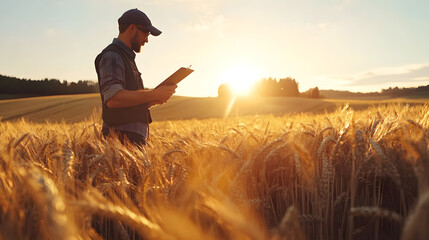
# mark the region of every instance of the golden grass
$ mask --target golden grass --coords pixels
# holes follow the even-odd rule
[[[427,205],[429,181],[429,105],[408,106],[392,104],[357,112],[347,106],[329,114],[301,114],[281,116],[251,116],[236,118],[155,122],[151,126],[151,136],[148,147],[142,148],[122,144],[116,139],[105,140],[101,136],[100,120],[96,117],[90,120],[73,124],[57,123],[38,124],[24,121],[0,123],[0,239],[132,239],[141,236],[147,239],[401,239],[423,239],[428,237],[427,224]]]

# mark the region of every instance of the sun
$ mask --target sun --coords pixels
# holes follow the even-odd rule
[[[260,71],[256,68],[252,66],[243,64],[237,64],[231,66],[224,71],[221,76],[221,83],[225,83],[229,85],[232,90],[234,95],[241,96],[250,94],[251,89],[255,82],[259,81],[262,77]]]

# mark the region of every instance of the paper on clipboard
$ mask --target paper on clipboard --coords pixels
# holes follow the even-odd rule
[[[176,85],[195,70],[191,69],[189,68],[191,67],[186,68],[182,67],[175,72],[162,82],[155,88],[157,88],[164,85]]]

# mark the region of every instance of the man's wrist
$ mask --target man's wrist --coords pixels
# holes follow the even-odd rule
[[[156,95],[153,90],[141,90],[142,96],[146,101],[147,102],[149,103],[150,102],[156,101]]]

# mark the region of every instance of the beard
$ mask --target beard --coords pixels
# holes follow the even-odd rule
[[[141,45],[138,40],[137,35],[136,33],[133,38],[131,40],[131,46],[133,51],[139,53],[141,50]]]

